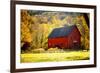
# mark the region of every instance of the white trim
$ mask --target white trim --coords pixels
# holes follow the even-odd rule
[[[94,35],[93,31],[94,33],[94,19],[93,21],[94,17],[94,13],[93,9],[79,8],[73,8],[65,7],[67,8],[63,7],[57,7],[43,6],[28,5],[16,5],[16,66],[17,70],[19,68],[32,68],[47,67],[62,66],[66,66],[81,65],[87,65],[95,63],[94,62],[94,44],[93,46],[94,42],[94,36],[92,35]],[[19,34],[20,30],[20,11],[21,9],[34,10],[41,10],[52,11],[56,11],[71,12],[78,12],[82,13],[80,12],[84,13],[82,12],[86,13],[90,13],[90,42],[91,40],[90,45],[90,60],[74,61],[60,62],[52,62],[38,63],[20,63],[20,32]]]

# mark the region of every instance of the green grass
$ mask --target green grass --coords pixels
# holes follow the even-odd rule
[[[89,51],[67,51],[69,52],[57,53],[36,53],[32,54],[32,53],[21,54],[21,63],[25,63],[38,62],[51,62],[55,61],[56,62],[63,61],[67,61],[80,60],[89,60]]]

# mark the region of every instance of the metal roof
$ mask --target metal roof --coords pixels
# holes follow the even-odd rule
[[[59,28],[55,28],[50,34],[48,38],[52,38],[61,37],[68,36],[72,31],[74,27],[77,27],[74,25],[70,26],[66,26]]]

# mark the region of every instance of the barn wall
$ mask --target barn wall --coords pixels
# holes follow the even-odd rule
[[[76,26],[68,37],[68,42],[69,48],[76,48],[74,46],[74,42],[77,41],[77,45],[80,45],[81,43],[80,44],[81,40],[80,42],[81,37],[80,33],[77,28]]]
[[[48,39],[48,46],[49,48],[54,47],[63,48],[67,46],[68,46],[67,41],[68,40],[67,37],[62,37],[58,38],[52,38]]]

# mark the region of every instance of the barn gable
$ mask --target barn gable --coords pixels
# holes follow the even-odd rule
[[[61,37],[68,36],[72,31],[74,27],[77,27],[74,25],[70,26],[66,26],[59,28],[55,28],[51,33],[48,38],[52,38]]]

